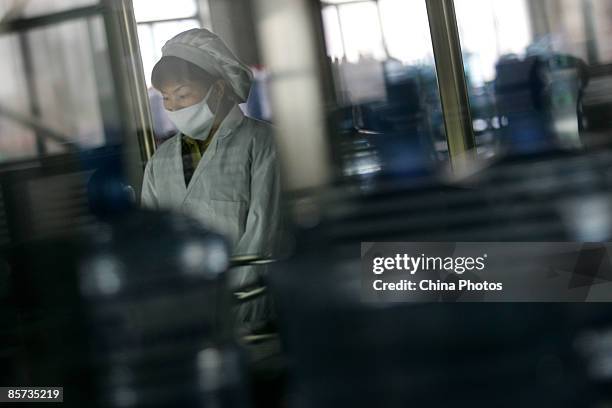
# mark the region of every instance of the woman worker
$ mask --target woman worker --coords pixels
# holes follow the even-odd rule
[[[180,132],[162,144],[146,166],[142,191],[142,203],[147,208],[176,210],[194,217],[211,229],[225,235],[232,246],[234,255],[271,256],[279,227],[280,195],[279,168],[271,127],[267,124],[244,116],[238,104],[246,101],[251,87],[252,72],[231,52],[220,38],[206,29],[193,29],[180,34],[168,41],[162,49],[162,57],[152,71],[152,85],[162,93],[165,108],[170,119]],[[229,282],[235,286],[245,285],[256,279],[252,267],[233,272]]]

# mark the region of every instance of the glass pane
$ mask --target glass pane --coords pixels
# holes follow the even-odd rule
[[[28,45],[33,68],[30,79],[35,91],[34,96],[39,107],[39,117],[47,127],[63,135],[69,140],[84,148],[93,148],[104,144],[104,129],[96,80],[93,51],[89,39],[89,27],[87,21],[77,21],[32,31],[27,35]],[[52,60],[56,60],[55,64],[48,64]]]
[[[606,0],[567,1],[489,0],[476,2],[469,0],[455,0],[456,9],[468,81],[474,128],[480,152],[487,154],[517,154],[576,149],[598,145],[605,141],[612,126],[609,119],[612,105],[609,85],[612,81],[612,73],[608,67],[612,60],[609,43],[612,3]]]
[[[332,113],[336,127],[334,138],[334,149],[343,177],[358,178],[382,175],[391,176],[421,175],[429,172],[448,157],[427,14],[424,1],[382,0],[333,5],[324,5],[322,9],[327,51],[331,59],[336,95],[337,107]]]
[[[102,17],[95,17],[46,26],[16,35],[5,35],[0,37],[0,54],[6,63],[0,64],[0,75],[9,79],[0,90],[0,154],[3,161],[67,152],[68,145],[81,149],[89,149],[120,142],[120,123]]]
[[[180,18],[191,18],[197,15],[198,10],[197,5],[195,0],[175,0],[171,1],[161,0],[134,0],[133,3],[134,11],[137,22],[164,20]]]

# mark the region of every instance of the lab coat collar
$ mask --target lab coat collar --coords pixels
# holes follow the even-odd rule
[[[235,105],[224,119],[221,124],[217,132],[216,137],[220,139],[227,137],[229,135],[241,125],[245,117],[240,108],[239,105]]]

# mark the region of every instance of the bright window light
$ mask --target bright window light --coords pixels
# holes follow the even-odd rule
[[[399,60],[404,63],[414,65],[424,61],[431,62],[433,55],[433,51],[428,21],[428,16],[425,1],[406,0],[380,0],[379,3],[381,18],[383,22],[383,31],[390,56]]]
[[[197,5],[195,0],[173,0],[169,1],[165,0],[133,0],[133,4],[135,16],[138,22],[149,21],[168,20],[172,19],[189,18],[197,14],[198,10]]]
[[[331,4],[336,5],[346,3],[368,2],[369,2],[373,1],[371,0],[322,0],[322,3],[327,4]]]
[[[469,58],[467,62],[472,80],[478,85],[494,79],[495,75],[495,66],[500,57],[507,54],[514,54],[523,55],[531,40],[531,32],[529,24],[529,17],[526,0],[455,0],[457,18],[463,51]]]
[[[380,61],[390,56],[408,65],[431,64],[433,57],[433,53],[426,4],[424,0],[367,0],[361,1],[323,0],[323,18],[328,55],[336,59],[346,58],[349,62],[357,62],[361,56],[372,56]],[[523,54],[532,39],[527,0],[455,0],[455,4],[463,51],[469,58],[469,67],[471,78],[477,85],[495,79],[495,65],[501,56],[508,54]]]
[[[334,59],[342,59],[344,55],[344,48],[337,7],[325,7],[322,12],[322,16],[325,29],[325,36],[328,55]]]
[[[357,62],[363,56],[373,57],[379,60],[385,60],[388,56],[407,64],[432,63],[433,54],[425,2],[420,0],[381,0],[377,2],[370,0],[359,1],[323,0],[323,19],[328,55],[336,60],[345,57],[348,62]]]
[[[378,12],[376,4],[372,1],[367,2],[351,3],[339,6],[340,23],[344,39],[345,51],[348,62],[357,62],[363,57],[372,57],[381,60],[386,59],[386,53],[384,49]]]

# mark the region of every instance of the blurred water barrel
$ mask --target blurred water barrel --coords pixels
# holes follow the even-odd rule
[[[243,377],[242,356],[232,340],[232,328],[229,316],[231,294],[225,284],[229,250],[224,238],[205,230],[195,221],[176,215],[133,210],[94,224],[80,234],[25,243],[11,252],[11,278],[14,288],[10,302],[18,312],[20,321],[17,328],[20,351],[12,357],[19,372],[13,373],[15,385],[56,385],[65,387],[65,406],[136,407],[173,406],[196,407],[246,407],[248,399]]]

